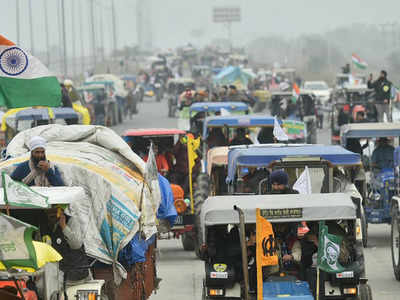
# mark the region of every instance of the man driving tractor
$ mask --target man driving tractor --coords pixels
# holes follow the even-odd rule
[[[393,168],[393,161],[394,147],[390,144],[389,139],[385,137],[382,137],[377,140],[377,145],[373,152],[371,159],[371,166],[377,171],[379,171],[385,168]]]
[[[47,243],[51,243],[52,247],[64,258],[59,262],[60,270],[63,272],[68,285],[72,285],[80,283],[83,280],[90,279],[90,275],[88,269],[79,269],[79,267],[86,266],[88,265],[88,257],[86,256],[83,244],[83,234],[80,222],[77,218],[69,214],[60,207],[56,207],[51,209],[46,210],[47,222],[40,228],[43,238]]]
[[[271,173],[270,178],[271,185],[272,191],[271,189],[271,194],[298,194],[298,191],[295,190],[288,186],[289,180],[288,174],[283,170],[276,170]]]

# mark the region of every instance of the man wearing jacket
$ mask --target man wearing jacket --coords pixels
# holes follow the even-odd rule
[[[17,167],[11,175],[12,180],[20,181],[29,186],[40,186],[44,187],[55,186],[63,186],[64,183],[58,170],[58,168],[48,161],[46,158],[45,150],[46,146],[46,140],[39,136],[34,136],[29,142],[29,148],[31,151],[31,156],[29,160],[18,165]]]
[[[289,180],[288,174],[283,170],[274,170],[270,175],[270,181],[272,190],[271,190],[270,194],[298,194],[299,192],[295,190],[288,186]]]
[[[368,82],[368,88],[375,90],[375,99],[376,103],[375,103],[378,115],[378,122],[383,122],[383,114],[386,113],[387,119],[390,123],[392,120],[392,118],[389,107],[390,103],[392,83],[387,80],[387,71],[382,70],[379,77],[376,81],[372,81],[373,77],[371,73]]]

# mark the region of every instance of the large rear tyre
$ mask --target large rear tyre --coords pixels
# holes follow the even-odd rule
[[[191,251],[195,250],[195,242],[193,236],[194,235],[190,232],[185,232],[185,233],[181,235],[181,240],[183,248],[186,251]]]
[[[363,284],[359,285],[359,292],[358,299],[361,300],[372,300],[372,291],[370,286],[368,285],[370,284]]]
[[[196,182],[196,187],[194,193],[194,197],[195,219],[194,223],[195,239],[195,253],[198,258],[201,258],[200,252],[200,248],[203,242],[202,239],[202,233],[200,223],[200,217],[201,209],[202,205],[207,198],[209,194],[209,186],[210,186],[208,174],[206,173],[202,173],[198,175]]]
[[[362,239],[363,247],[366,248],[368,243],[368,225],[366,217],[364,208],[362,204],[361,205],[360,209],[361,217],[361,225]]]
[[[391,246],[392,262],[394,273],[396,280],[400,281],[400,249],[399,245],[400,241],[399,220],[399,215],[398,206],[394,205],[392,209],[391,233]]]

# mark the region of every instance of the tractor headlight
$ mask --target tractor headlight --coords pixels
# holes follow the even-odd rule
[[[224,296],[225,292],[223,288],[209,288],[208,291],[208,295],[211,296]]]
[[[356,295],[357,293],[357,288],[355,287],[351,288],[344,288],[343,290],[343,294],[348,295]]]
[[[96,290],[78,290],[77,292],[76,299],[79,300],[97,300],[98,298],[98,291]]]

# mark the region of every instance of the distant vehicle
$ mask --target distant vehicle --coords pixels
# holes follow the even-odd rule
[[[336,77],[336,89],[347,88],[359,87],[362,88],[367,88],[367,80],[366,75],[358,74],[337,74]]]
[[[330,98],[331,94],[331,90],[325,81],[306,81],[305,83],[304,81],[303,89],[308,91],[312,91],[313,92],[317,99],[322,100],[320,101],[324,103],[327,102]]]

